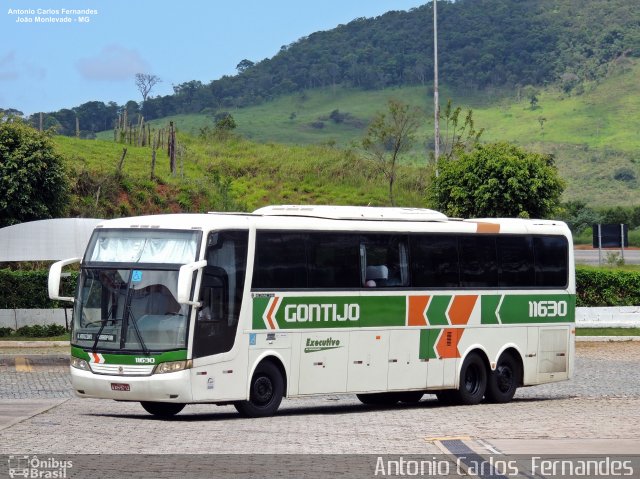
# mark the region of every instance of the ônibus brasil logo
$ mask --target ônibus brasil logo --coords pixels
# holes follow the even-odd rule
[[[340,340],[335,340],[330,337],[329,338],[320,340],[315,339],[307,338],[305,347],[304,352],[307,353],[315,352],[333,349],[340,348]]]

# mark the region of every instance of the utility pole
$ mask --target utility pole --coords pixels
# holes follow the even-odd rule
[[[436,177],[438,177],[438,161],[440,153],[440,139],[439,116],[439,103],[438,80],[438,58],[437,35],[437,0],[433,0],[433,19],[434,41],[434,82],[433,86],[434,90],[434,138],[435,144],[434,153],[436,172]]]

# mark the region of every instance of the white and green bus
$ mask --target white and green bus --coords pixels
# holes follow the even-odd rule
[[[569,379],[573,372],[575,328],[575,282],[571,234],[565,223],[546,220],[502,219],[459,220],[425,209],[316,206],[270,206],[248,214],[178,214],[108,220],[97,226],[81,261],[76,298],[60,298],[61,268],[81,259],[64,260],[53,265],[48,279],[51,298],[75,301],[71,345],[71,378],[77,396],[140,402],[149,413],[162,417],[172,416],[191,403],[232,404],[247,417],[274,415],[284,397],[345,393],[354,394],[365,404],[389,404],[419,401],[426,392],[446,403],[475,404],[483,400],[500,403],[510,401],[519,387]]]

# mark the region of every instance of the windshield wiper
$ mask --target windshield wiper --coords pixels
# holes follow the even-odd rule
[[[140,344],[145,355],[149,355],[150,353],[149,349],[146,346],[143,339],[140,331],[138,327],[136,319],[131,311],[131,307],[128,307],[128,314],[129,322],[131,322],[138,337]]]
[[[99,330],[95,337],[95,339],[92,347],[92,351],[96,353],[97,347],[97,345],[100,339],[101,334],[104,328],[109,321],[111,321],[114,323],[119,321],[121,320],[116,318],[112,319],[106,318],[108,319],[105,319],[101,320],[101,325]]]

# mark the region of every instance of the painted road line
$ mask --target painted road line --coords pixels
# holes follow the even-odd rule
[[[507,476],[500,474],[492,467],[491,462],[472,449],[465,441],[470,441],[470,438],[443,438],[440,440],[436,440],[435,443],[443,452],[453,458],[458,468],[464,471],[466,475],[483,479],[507,479]],[[485,445],[477,441],[476,443],[485,447]]]
[[[482,440],[483,439],[476,439],[476,442],[479,444],[492,454],[500,455],[504,454],[499,450],[494,447],[494,446],[487,442]]]
[[[17,372],[31,372],[33,371],[33,367],[30,360],[24,357],[16,357],[15,360],[15,368]]]

